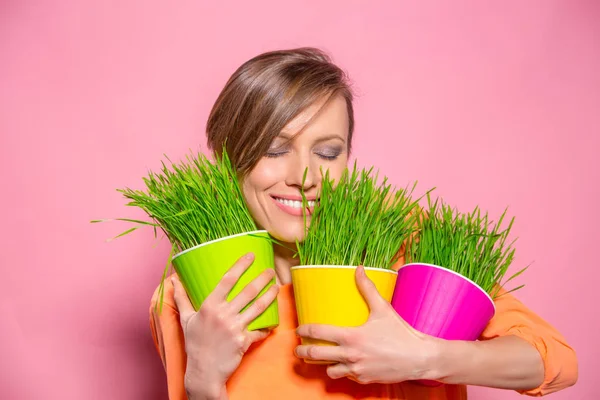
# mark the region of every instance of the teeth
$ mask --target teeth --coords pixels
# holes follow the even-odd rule
[[[276,198],[276,201],[280,202],[282,204],[286,205],[286,206],[295,208],[300,209],[302,208],[302,201],[288,200],[286,199]],[[315,205],[315,201],[307,201],[308,206],[310,207],[314,207]]]

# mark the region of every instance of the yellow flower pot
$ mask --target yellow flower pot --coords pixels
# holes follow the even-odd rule
[[[296,308],[299,324],[324,324],[345,327],[355,327],[363,324],[369,319],[369,308],[357,286],[355,277],[356,267],[350,266],[318,265],[320,266],[298,266],[291,269]],[[391,302],[397,278],[397,272],[393,270],[365,267],[366,274],[373,282],[381,295],[386,301]],[[321,345],[334,345],[333,343],[303,338],[301,344],[308,345],[314,344]],[[310,363],[315,363],[314,361],[306,360]]]

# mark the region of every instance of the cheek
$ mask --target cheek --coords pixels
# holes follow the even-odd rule
[[[258,193],[270,188],[282,180],[281,176],[283,171],[282,167],[277,165],[278,164],[267,158],[263,158],[256,166],[246,177],[243,184],[245,194],[249,195],[252,193]]]
[[[326,167],[329,171],[329,173],[331,178],[336,181],[340,178],[343,172],[347,168],[348,158],[345,154],[334,161],[327,164],[328,165],[323,165],[324,170]]]

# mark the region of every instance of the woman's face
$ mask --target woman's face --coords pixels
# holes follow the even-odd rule
[[[309,168],[304,184],[304,192],[309,204],[313,205],[320,187],[321,179],[320,169],[329,170],[330,177],[337,180],[347,166],[348,156],[348,135],[349,125],[346,101],[342,96],[336,96],[326,103],[324,99],[316,103],[300,114],[285,127],[271,145],[267,153],[243,180],[243,191],[251,213],[260,228],[268,231],[278,240],[289,243],[304,239],[304,226],[301,193],[304,171]]]

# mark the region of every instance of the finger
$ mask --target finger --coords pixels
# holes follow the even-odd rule
[[[345,377],[349,377],[351,376],[351,372],[350,367],[346,364],[340,363],[327,367],[326,371],[328,376],[332,379],[339,379]]]
[[[306,338],[326,341],[339,344],[345,344],[352,328],[342,327],[338,327],[330,325],[314,324],[307,324],[299,327],[296,331],[297,335]]]
[[[180,315],[180,321],[184,327],[186,321],[195,313],[193,306],[183,286],[178,278],[172,277],[171,280],[174,287],[174,299]]]
[[[296,346],[295,352],[296,356],[300,358],[313,360],[316,361],[331,361],[339,363],[352,363],[357,362],[356,358],[350,355],[347,348],[340,346],[329,346],[307,345]]]
[[[277,297],[279,290],[279,285],[274,284],[261,296],[256,299],[245,311],[240,314],[240,322],[245,329],[249,324],[266,310],[269,306]]]
[[[208,297],[220,300],[226,299],[230,291],[244,273],[250,266],[254,260],[254,253],[249,253],[240,258],[236,262],[224,275],[213,291]]]
[[[263,272],[243,289],[230,303],[230,306],[233,312],[237,314],[253,300],[257,297],[260,293],[273,279],[275,275],[274,269],[269,268]]]
[[[251,343],[253,343],[261,341],[265,339],[270,335],[271,331],[272,330],[265,329],[262,329],[254,331],[249,331],[248,334],[249,340],[250,338]]]
[[[355,277],[357,286],[360,292],[367,303],[371,312],[371,313],[379,311],[383,307],[387,305],[387,301],[381,296],[373,282],[368,277],[365,272],[364,267],[360,266],[356,269]]]

